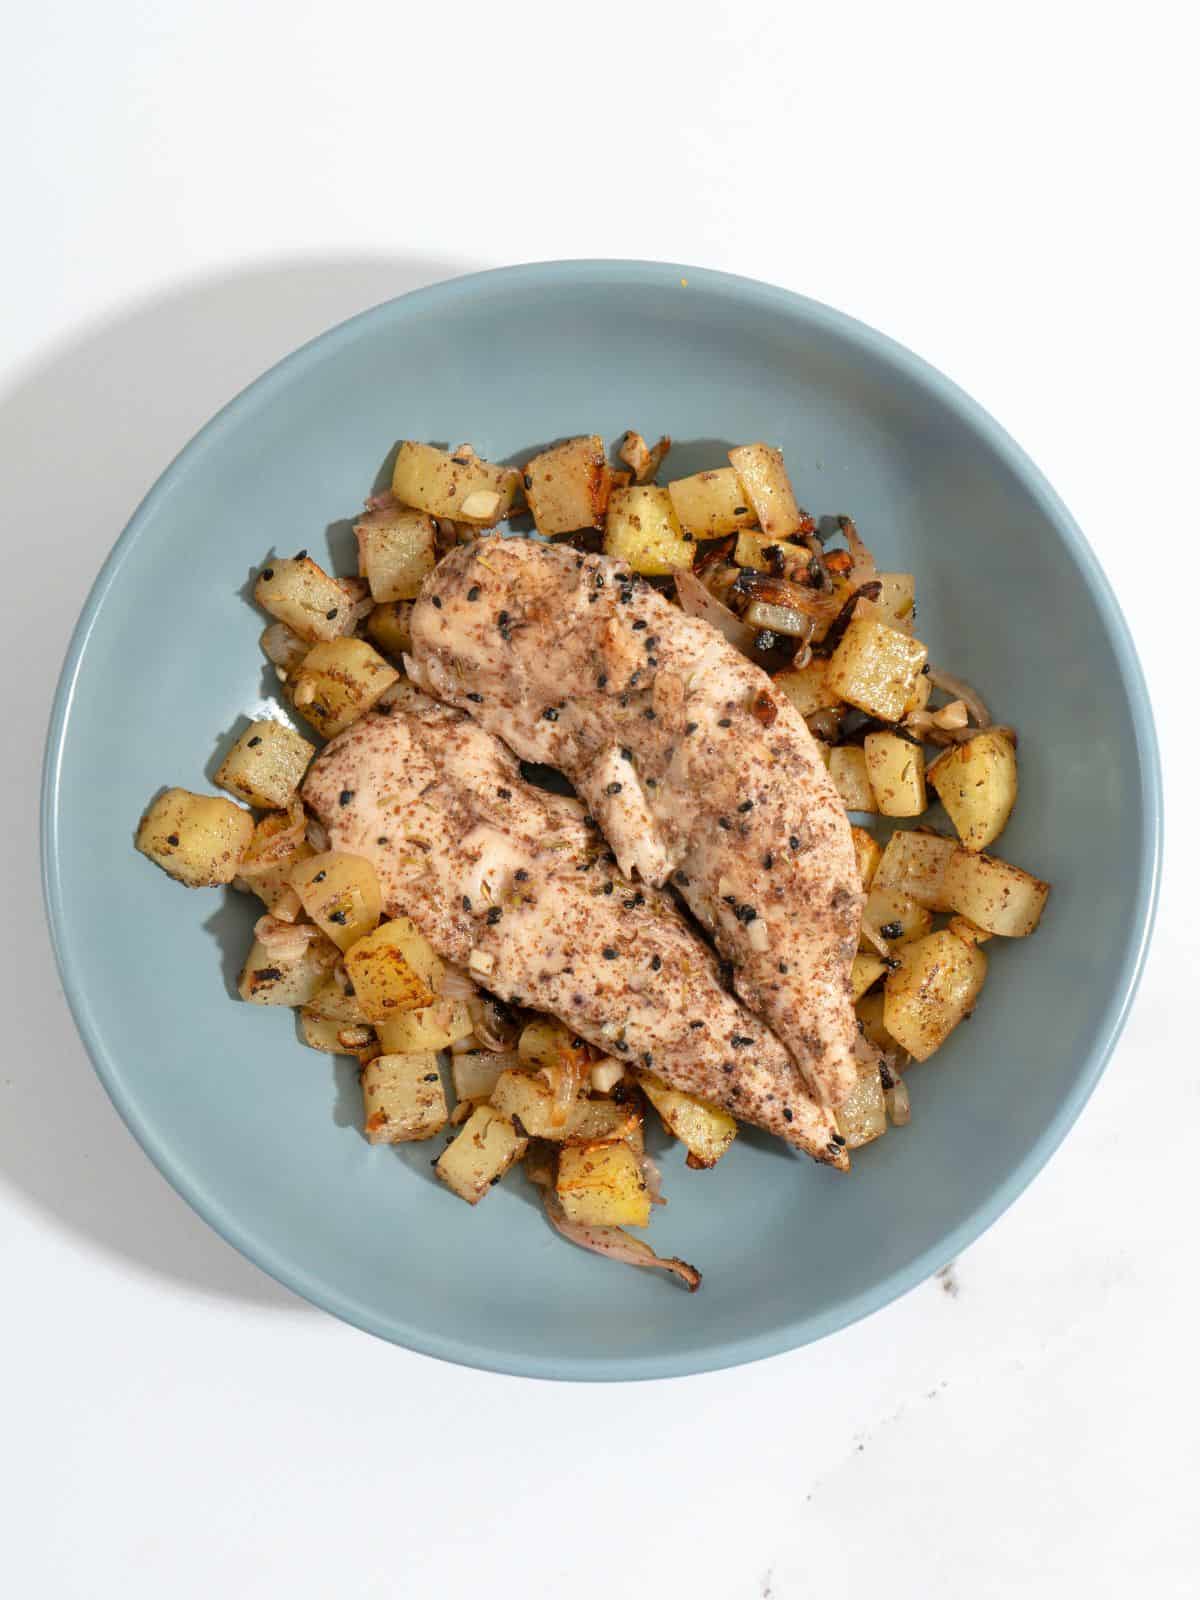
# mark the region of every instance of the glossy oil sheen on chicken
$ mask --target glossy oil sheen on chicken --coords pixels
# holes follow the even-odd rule
[[[857,1030],[849,983],[863,900],[847,816],[804,721],[764,673],[705,622],[684,615],[620,562],[520,538],[490,538],[452,551],[428,578],[412,614],[413,677],[441,700],[460,706],[524,757],[565,771],[605,833],[623,869],[651,885],[673,880],[734,970],[737,993],[786,1045],[816,1097],[836,1107],[854,1087]]]
[[[388,715],[370,714],[330,743],[309,772],[302,794],[326,828],[333,848],[367,857],[376,867],[388,913],[408,915],[444,958],[467,967],[499,998],[551,1013],[605,1053],[653,1070],[671,1085],[717,1102],[822,1160],[844,1168],[847,1157],[832,1116],[809,1096],[782,1044],[720,984],[716,959],[688,926],[669,894],[623,877],[597,830],[584,822],[581,805],[528,785],[511,751],[462,714],[415,694]]]

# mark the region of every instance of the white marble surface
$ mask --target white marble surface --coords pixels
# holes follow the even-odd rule
[[[464,4],[417,16],[392,3],[216,0],[59,0],[7,15],[1,83],[7,234],[0,339],[0,477],[4,498],[4,835],[9,843],[0,1111],[0,1438],[0,1587],[17,1597],[351,1596],[682,1595],[694,1600],[1105,1595],[1198,1593],[1192,1524],[1198,1475],[1195,1146],[1200,1127],[1196,1034],[1180,997],[1195,985],[1197,875],[1183,820],[1200,772],[1194,728],[1196,252],[1185,227],[1197,130],[1183,6],[771,6],[755,0],[604,12],[546,3]],[[228,1249],[179,1201],[131,1143],[91,1074],[60,999],[39,914],[34,851],[36,785],[46,707],[69,628],[102,556],[154,474],[216,406],[277,356],[334,320],[407,287],[475,265],[595,253],[709,263],[791,285],[882,327],[945,369],[991,409],[1044,467],[1094,542],[1128,610],[1160,712],[1173,835],[1158,935],[1139,1001],[1110,1072],[1063,1149],[1024,1197],[945,1277],[822,1345],[736,1372],[652,1385],[573,1389],[459,1371],[378,1343],[310,1310]]]

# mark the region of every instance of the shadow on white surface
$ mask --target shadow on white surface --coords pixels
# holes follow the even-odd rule
[[[346,257],[256,265],[166,291],[64,337],[0,394],[0,479],[5,485],[6,552],[25,575],[0,595],[0,625],[9,702],[3,796],[10,904],[3,974],[5,1047],[0,1069],[0,1186],[11,1186],[18,1211],[64,1231],[70,1240],[200,1292],[299,1310],[305,1305],[224,1244],[168,1187],[125,1130],[91,1070],[63,1000],[41,915],[35,833],[44,730],[67,638],[97,569],[148,486],[207,418],[268,366],[330,325],[383,300],[468,269],[446,261]]]

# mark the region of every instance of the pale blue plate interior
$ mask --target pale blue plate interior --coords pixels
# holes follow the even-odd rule
[[[1154,908],[1161,806],[1152,719],[1134,651],[1108,585],[1062,504],[1004,432],[943,377],[880,335],[793,294],[713,273],[638,263],[561,263],[465,278],[385,304],[326,334],[272,370],[226,408],[170,466],[136,514],[98,579],[69,651],[50,732],[44,791],[44,860],[49,911],[66,992],[99,1073],[128,1126],[173,1184],[234,1245],[296,1291],[363,1328],[436,1356],[519,1374],[604,1379],[682,1374],[760,1357],[825,1335],[908,1289],[975,1238],[1038,1171],[1077,1115],[1111,1051],[1133,992]],[[663,1157],[670,1207],[653,1219],[652,1243],[702,1266],[705,1286],[691,1297],[664,1276],[607,1264],[551,1234],[523,1181],[511,1179],[472,1211],[432,1180],[429,1146],[370,1150],[357,1130],[352,1071],[299,1045],[289,1013],[238,1005],[228,993],[255,915],[248,900],[223,891],[185,892],[131,851],[131,832],[146,799],[165,783],[204,788],[214,753],[268,690],[256,641],[263,622],[241,592],[249,570],[272,548],[330,553],[326,528],[354,513],[397,437],[471,443],[500,459],[574,431],[614,437],[628,426],[676,437],[670,476],[721,462],[727,443],[764,438],[783,445],[800,498],[814,513],[851,512],[883,565],[918,573],[919,630],[936,660],[972,679],[1021,734],[1021,799],[1001,852],[1054,882],[1048,914],[1036,938],[988,947],[993,967],[980,1009],[934,1062],[911,1072],[913,1123],[863,1153],[847,1180],[748,1134],[713,1173],[688,1173],[676,1147]],[[351,571],[344,533],[333,532],[334,554]]]

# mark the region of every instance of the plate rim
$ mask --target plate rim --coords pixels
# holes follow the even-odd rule
[[[286,1288],[347,1323],[415,1352],[497,1374],[564,1381],[621,1381],[672,1378],[723,1369],[794,1350],[846,1328],[913,1289],[973,1243],[1011,1206],[1046,1165],[1078,1118],[1111,1058],[1141,981],[1158,906],[1162,869],[1163,801],[1160,754],[1150,697],[1133,638],[1114,591],[1080,527],[1036,464],[981,404],[923,358],[866,323],[792,290],[747,277],[676,263],[585,258],[529,263],[455,276],[383,301],[315,335],[240,390],[173,457],[143,497],[99,570],[71,635],[53,701],[45,745],[40,798],[42,889],[51,942],[64,995],[93,1068],[130,1133],[170,1185],[225,1241]],[[182,1171],[112,1072],[102,1035],[90,1012],[86,980],[69,964],[60,853],[60,777],[75,689],[91,633],[130,553],[170,497],[182,464],[217,440],[262,393],[283,386],[326,350],[355,338],[363,326],[403,313],[441,312],[483,291],[605,282],[660,289],[673,280],[756,309],[766,309],[823,329],[883,360],[936,397],[970,426],[1026,488],[1058,532],[1101,617],[1132,712],[1138,756],[1142,812],[1136,898],[1109,1003],[1098,1017],[1093,1043],[1069,1093],[1005,1182],[918,1257],[884,1275],[867,1290],[815,1316],[789,1320],[768,1331],[673,1353],[639,1356],[542,1358],[494,1351],[487,1344],[420,1329],[341,1294],[304,1267],[252,1236],[193,1175]]]

